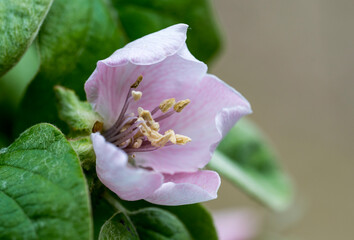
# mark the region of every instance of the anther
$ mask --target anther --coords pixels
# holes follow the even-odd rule
[[[176,140],[176,144],[179,145],[184,145],[189,142],[191,142],[191,138],[188,137],[183,135],[177,134],[175,134]]]
[[[132,90],[131,92],[132,98],[133,96],[134,101],[136,101],[140,100],[142,96],[142,92],[140,91],[136,91]]]
[[[140,148],[142,144],[143,140],[141,138],[137,138],[139,139],[136,139],[132,147],[135,148]]]
[[[99,121],[96,121],[93,126],[92,131],[92,133],[101,132],[103,129],[103,123]]]
[[[161,102],[159,106],[160,110],[164,113],[168,111],[175,103],[175,99],[173,98],[169,98],[171,99],[167,99]]]
[[[190,103],[190,100],[188,99],[184,99],[186,100],[182,100],[178,102],[174,105],[174,110],[179,113],[180,112]]]
[[[143,77],[141,74],[137,79],[131,86],[131,88],[135,89],[136,88],[138,87],[141,82],[143,78]]]

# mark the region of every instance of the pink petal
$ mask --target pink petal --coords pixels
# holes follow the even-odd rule
[[[178,172],[192,172],[204,167],[210,160],[213,152],[221,139],[242,116],[251,113],[250,103],[239,93],[227,85],[215,76],[207,74],[201,81],[197,81],[196,85],[191,85],[174,95],[178,100],[187,98],[191,99],[191,103],[180,113],[176,113],[169,118],[160,122],[162,132],[169,129],[173,129],[177,133],[185,135],[190,137],[193,141],[183,146],[168,146],[152,152],[136,154],[136,160],[138,164],[147,167],[151,167],[157,171],[172,174]]]
[[[190,204],[207,201],[213,199],[217,198],[217,192],[220,185],[220,177],[216,172],[204,170],[191,173],[177,173],[173,175],[164,175],[165,179],[163,185],[151,195],[144,199],[154,204],[167,205],[179,205]]]
[[[105,128],[109,127],[115,122],[119,115],[130,87],[134,83],[138,76],[143,75],[144,79],[138,90],[143,92],[143,100],[147,100],[144,107],[158,104],[167,97],[171,97],[177,91],[182,89],[178,86],[182,84],[188,85],[193,83],[205,74],[207,68],[205,64],[195,59],[189,52],[185,44],[187,25],[183,24],[178,24],[146,36],[128,44],[123,48],[118,50],[108,58],[98,62],[97,68],[86,83],[85,88],[88,101],[92,104],[94,109],[102,116],[105,121]],[[131,111],[136,111],[136,106],[132,106]]]
[[[151,195],[154,191],[160,187],[163,181],[163,177],[162,174],[152,171],[148,171],[143,169],[135,168],[129,165],[128,161],[128,157],[126,153],[112,144],[105,141],[104,137],[98,133],[91,134],[91,138],[96,156],[96,171],[98,176],[102,183],[124,200],[139,200]]]
[[[257,235],[259,231],[259,221],[258,217],[252,212],[248,210],[243,210],[227,209],[229,210],[224,210],[213,213],[214,223],[218,233],[219,240],[249,240],[254,239]]]

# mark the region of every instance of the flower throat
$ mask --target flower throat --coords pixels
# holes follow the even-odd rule
[[[133,101],[139,101],[142,96],[142,91],[135,91],[138,87],[143,79],[140,75],[135,82],[131,85],[127,95],[121,112],[116,122],[108,129],[102,133],[106,140],[112,143],[123,150],[127,153],[153,151],[165,146],[176,145],[184,145],[192,140],[188,137],[183,135],[177,134],[171,129],[162,134],[159,132],[160,128],[159,122],[168,118],[175,113],[179,113],[190,103],[190,99],[182,100],[176,103],[174,98],[167,99],[162,101],[159,106],[155,107],[151,112],[140,107],[138,107],[138,117],[133,113],[126,113],[130,103]],[[96,122],[93,127],[92,132],[97,132],[103,130],[103,124],[100,122]],[[161,114],[157,115],[160,110]]]

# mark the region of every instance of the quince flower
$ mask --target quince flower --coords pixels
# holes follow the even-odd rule
[[[217,191],[220,185],[220,177],[215,171],[201,170],[210,160],[213,152],[219,142],[240,117],[251,112],[250,105],[244,97],[216,77],[207,73],[207,66],[193,57],[187,48],[185,41],[188,25],[178,24],[133,41],[115,52],[108,58],[97,63],[97,67],[85,84],[86,95],[94,110],[102,116],[104,125],[96,123],[91,137],[96,157],[96,171],[101,182],[122,199],[131,201],[143,199],[152,203],[163,205],[179,205],[195,203],[217,198]]]

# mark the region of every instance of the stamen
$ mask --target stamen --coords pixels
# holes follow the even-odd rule
[[[163,113],[167,112],[170,108],[174,106],[175,102],[175,99],[173,98],[169,98],[171,99],[167,99],[161,102],[159,106],[159,108]]]
[[[173,111],[170,111],[164,114],[159,116],[160,117],[155,118],[156,123],[157,122],[161,122],[160,121],[169,117],[175,113],[175,111],[171,110]]]
[[[142,96],[142,92],[140,91],[136,91],[132,90],[131,93],[132,96],[135,101],[136,101],[140,100]]]
[[[126,129],[125,130],[121,130],[119,131],[121,132],[116,135],[108,139],[111,142],[117,141],[117,140],[122,142],[124,142],[120,140],[124,139],[128,139],[127,138],[126,136],[130,135],[135,129],[135,128],[139,128],[139,124],[142,122],[136,121],[135,123],[130,126]],[[135,135],[134,133],[133,137]]]
[[[126,115],[123,119],[120,125],[119,123],[119,126],[116,126],[116,124],[102,134],[107,138],[110,138],[116,135],[117,134],[119,134],[121,129],[130,122],[138,119],[137,118],[137,117],[129,115]]]
[[[184,145],[189,142],[191,142],[191,138],[188,137],[183,135],[177,134],[175,135],[176,139],[176,144],[179,145]]]
[[[148,110],[144,110],[144,109],[140,107],[138,108],[139,118],[141,118],[148,123],[149,127],[151,127],[151,129],[158,131],[160,126],[159,127],[159,123],[154,120],[151,114]]]
[[[190,102],[189,98],[176,103],[175,99],[173,98],[163,100],[159,105],[151,111],[151,112],[140,107],[138,109],[138,117],[133,114],[125,114],[131,102],[140,100],[143,92],[132,90],[137,88],[143,79],[141,74],[131,86],[127,95],[120,114],[114,125],[107,130],[103,132],[103,136],[109,141],[125,151],[130,156],[134,156],[133,152],[142,152],[153,151],[165,146],[176,145],[183,145],[191,141],[189,137],[175,133],[171,128],[163,134],[159,133],[160,127],[159,122],[171,116],[176,112],[181,112]],[[103,130],[103,123],[96,122],[92,130],[94,132]],[[159,111],[157,110],[161,110],[162,114],[154,119],[153,115]]]
[[[141,147],[143,140],[141,138],[137,138],[139,139],[136,139],[132,147],[134,148],[138,148]]]
[[[153,115],[160,109],[158,105],[157,107],[156,107],[151,111],[151,115]]]
[[[174,137],[174,132],[169,130],[170,131],[166,131],[164,135],[158,139],[153,141],[151,141],[151,145],[154,146],[159,147],[163,147],[170,139]]]
[[[143,77],[141,74],[137,79],[131,86],[132,87],[129,87],[134,89],[138,87],[141,82],[143,78]]]
[[[96,121],[93,126],[92,131],[92,133],[101,132],[103,129],[103,123],[99,121]]]
[[[144,152],[153,151],[158,149],[158,147],[155,147],[150,145],[150,146],[143,147],[137,148],[129,148],[125,149],[125,151],[127,154],[131,153],[140,152]]]
[[[128,140],[120,144],[119,147],[122,149],[126,148],[131,142],[131,139],[128,139]]]
[[[188,99],[184,99],[186,100],[182,100],[178,102],[174,105],[174,110],[179,113],[180,112],[190,103],[190,100]]]
[[[166,130],[165,135],[168,134],[172,135],[171,136],[170,139],[169,139],[171,143],[176,144],[176,139],[175,132],[171,129],[167,131]]]
[[[117,146],[126,141],[129,139],[134,137],[136,133],[138,133],[140,129],[138,128],[137,128],[132,131],[128,131],[128,130],[123,133],[125,134],[121,136],[116,142],[111,142],[116,145],[117,145]]]

